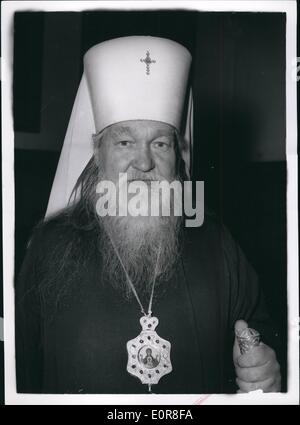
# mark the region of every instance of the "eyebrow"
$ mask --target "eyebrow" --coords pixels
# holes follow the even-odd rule
[[[158,138],[163,136],[164,137],[174,137],[175,133],[174,135],[174,132],[169,132],[165,130],[158,130],[156,134],[156,137],[154,138]]]
[[[121,126],[119,127],[113,128],[109,131],[111,131],[111,135],[115,136],[119,136],[124,134],[132,134],[131,129],[129,127],[125,126]]]
[[[111,135],[116,137],[121,136],[125,134],[134,136],[134,129],[131,128],[127,126],[118,126],[120,127],[112,128],[111,129]],[[174,132],[170,132],[170,131],[163,129],[161,129],[157,131],[155,135],[155,139],[156,139],[160,137],[173,137],[175,136]]]

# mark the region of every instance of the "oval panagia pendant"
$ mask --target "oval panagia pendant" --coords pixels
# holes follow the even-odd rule
[[[171,343],[160,337],[155,330],[159,322],[156,317],[143,316],[140,320],[142,331],[137,337],[127,342],[128,359],[127,370],[130,374],[140,379],[141,382],[148,385],[150,392],[151,390],[151,385],[157,384],[162,377],[172,371],[172,366],[170,358]]]

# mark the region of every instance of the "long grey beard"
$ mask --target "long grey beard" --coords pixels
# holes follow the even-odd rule
[[[112,285],[128,299],[133,296],[132,290],[126,276],[125,269],[132,283],[140,295],[149,295],[155,278],[155,288],[170,280],[175,271],[180,255],[181,221],[181,217],[119,217],[121,216],[98,218],[102,229],[101,236],[101,248],[103,263],[102,277]]]

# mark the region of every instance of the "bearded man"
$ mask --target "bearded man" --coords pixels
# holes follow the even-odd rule
[[[185,228],[183,219],[173,213],[168,216],[147,214],[143,216],[121,215],[118,202],[116,215],[104,215],[97,207],[99,182],[108,181],[115,185],[117,196],[125,192],[119,177],[125,172],[129,183],[142,182],[148,190],[153,182],[181,182],[190,176],[192,140],[192,97],[187,85],[192,56],[184,47],[170,40],[151,37],[124,37],[96,45],[86,53],[84,60],[84,75],[77,95],[48,206],[47,218],[35,229],[16,287],[16,350],[18,391],[29,393],[141,393],[151,391],[158,393],[206,393],[247,392],[253,390],[280,391],[280,371],[274,350],[264,343],[272,340],[272,333],[255,273],[228,232],[211,214],[206,214],[202,227]],[[264,342],[259,342],[256,334],[252,345],[248,325],[261,332]],[[239,345],[235,332],[239,335],[244,330],[247,338],[243,345]],[[133,196],[129,192],[128,205]]]

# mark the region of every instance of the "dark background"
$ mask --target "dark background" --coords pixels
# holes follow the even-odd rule
[[[286,255],[286,173],[285,150],[285,15],[278,13],[210,13],[174,11],[164,12],[108,12],[62,13],[24,12],[15,14],[14,39],[14,97],[16,224],[16,274],[18,273],[33,226],[44,217],[50,192],[66,129],[82,72],[82,57],[88,48],[97,43],[112,38],[129,35],[149,35],[166,37],[184,44],[193,54],[194,119],[195,125],[193,179],[205,181],[205,203],[215,211],[229,228],[260,276],[270,314],[283,342],[283,348],[280,354],[285,391],[287,288]]]

